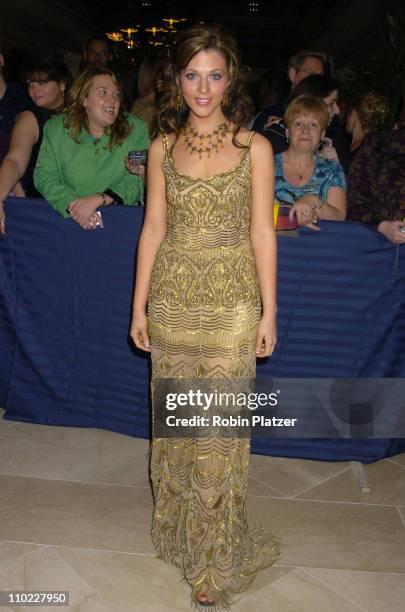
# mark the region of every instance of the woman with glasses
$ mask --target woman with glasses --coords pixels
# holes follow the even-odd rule
[[[24,72],[29,95],[33,103],[31,109],[23,112],[19,115],[12,133],[8,152],[0,168],[0,232],[5,233],[5,218],[3,202],[10,193],[16,191],[15,195],[30,197],[42,197],[35,188],[33,180],[33,174],[42,140],[44,123],[50,118],[58,114],[63,110],[65,102],[65,94],[70,81],[70,72],[60,57],[52,54],[32,57],[27,64]]]

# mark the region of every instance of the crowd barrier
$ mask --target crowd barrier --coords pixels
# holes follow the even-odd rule
[[[9,198],[6,203],[7,232],[0,240],[0,405],[6,409],[5,418],[44,424],[103,428],[147,439],[150,431],[149,358],[134,349],[128,337],[134,274],[135,251],[143,217],[142,208],[117,206],[103,210],[104,229],[84,231],[74,221],[62,219],[45,201]],[[279,236],[278,293],[278,343],[273,358],[257,365],[258,377],[327,378],[405,378],[405,246],[396,247],[375,231],[356,223],[321,222],[321,231],[301,230],[298,238]],[[332,460],[357,460],[367,463],[405,450],[405,439],[274,439],[253,437],[252,452],[274,455]]]

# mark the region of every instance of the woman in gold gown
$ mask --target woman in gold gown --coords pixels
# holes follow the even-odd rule
[[[138,349],[151,351],[153,426],[150,462],[154,501],[152,540],[160,558],[177,566],[192,589],[192,600],[196,606],[228,607],[233,594],[247,588],[258,571],[271,565],[279,556],[280,544],[276,538],[259,527],[248,525],[245,505],[250,453],[250,437],[238,435],[202,435],[196,427],[191,434],[173,438],[155,434],[158,408],[157,386],[160,381],[199,381],[214,390],[216,382],[247,382],[255,377],[256,357],[271,356],[276,342],[276,243],[272,214],[274,172],[271,146],[266,139],[245,129],[251,111],[234,39],[216,26],[199,25],[181,32],[160,84],[160,104],[156,119],[158,136],[151,144],[147,171],[148,193],[145,221],[139,243],[131,335]]]

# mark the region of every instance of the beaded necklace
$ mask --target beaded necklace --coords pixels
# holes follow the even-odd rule
[[[204,133],[200,133],[192,127],[190,122],[188,121],[183,131],[184,137],[185,149],[192,155],[196,153],[199,155],[200,160],[205,152],[210,159],[212,150],[218,153],[220,149],[224,147],[224,142],[227,142],[227,133],[229,125],[225,122],[221,124],[211,132]]]

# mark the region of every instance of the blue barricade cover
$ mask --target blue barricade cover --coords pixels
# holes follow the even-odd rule
[[[9,198],[6,203],[7,234],[0,238],[0,405],[6,408],[5,418],[47,424],[104,428],[135,436],[150,437],[149,358],[134,349],[128,336],[134,278],[135,252],[143,217],[142,208],[118,206],[103,210],[104,229],[85,231],[72,221],[63,219],[45,201]],[[278,309],[278,343],[273,359],[258,364],[257,377],[326,378],[354,378],[405,377],[405,246],[397,247],[373,230],[358,223],[321,222],[321,232],[301,229],[299,238],[279,237]],[[373,461],[405,450],[405,439],[288,439],[253,438],[252,450],[259,453],[330,460],[348,460]]]

